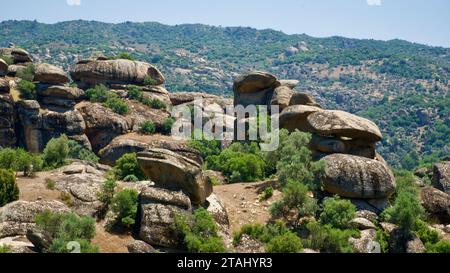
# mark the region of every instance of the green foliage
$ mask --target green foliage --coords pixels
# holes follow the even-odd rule
[[[153,86],[157,84],[157,81],[150,76],[146,76],[144,80],[144,85],[146,85]]]
[[[44,162],[44,166],[47,168],[52,169],[60,167],[66,164],[66,160],[69,154],[69,141],[66,135],[62,134],[59,138],[54,138],[49,141],[46,146],[43,152],[42,158]]]
[[[261,195],[259,200],[262,201],[263,201],[267,200],[273,196],[274,189],[272,189],[274,188],[270,186],[266,188],[265,188],[262,194]]]
[[[304,217],[310,216],[314,216],[318,208],[317,201],[313,198],[308,195],[309,193],[308,187],[298,182],[288,181],[286,186],[283,189],[283,195],[282,199],[276,202],[270,207],[270,211],[272,215],[277,216],[282,216],[287,221],[295,228],[299,226],[300,220]],[[295,215],[291,214],[294,213]]]
[[[309,233],[308,238],[304,240],[304,246],[312,249],[319,250],[326,253],[353,253],[353,248],[349,242],[349,238],[358,234],[353,230],[342,230],[334,228],[329,225],[322,225],[319,223],[314,221],[310,221],[306,226]]]
[[[389,234],[388,234],[381,229],[377,229],[376,234],[376,240],[380,245],[381,253],[388,253],[389,247]]]
[[[109,108],[114,112],[118,114],[123,115],[127,114],[129,112],[129,108],[125,101],[118,96],[117,94],[109,92],[108,98],[104,104],[104,106],[105,106]]]
[[[128,176],[130,175],[134,175],[136,177],[140,180],[142,180],[146,178],[144,174],[140,168],[138,164],[137,157],[135,153],[127,153],[129,154],[125,154],[120,158],[116,161],[116,164],[114,168],[114,173],[116,178],[120,180],[122,180]]]
[[[90,217],[80,217],[72,213],[60,214],[46,211],[37,215],[35,220],[37,227],[42,230],[46,237],[50,239],[50,245],[48,249],[44,249],[45,252],[54,253],[69,253],[68,244],[70,242],[79,242],[81,247],[81,253],[93,253],[98,252],[98,248],[90,244],[90,241],[95,237],[95,220]]]
[[[73,140],[69,140],[68,143],[69,151],[68,156],[69,158],[78,159],[90,162],[96,163],[99,161],[99,157],[98,157],[91,151],[85,148],[77,142]]]
[[[221,150],[221,142],[217,140],[207,140],[203,138],[202,140],[189,140],[188,145],[192,148],[200,152],[201,156],[205,159],[211,156],[216,156],[220,154]]]
[[[0,59],[1,59],[7,63],[9,65],[15,64],[14,63],[14,58],[13,60],[12,56],[2,55],[0,55]]]
[[[141,101],[143,98],[143,93],[141,89],[137,86],[133,85],[129,85],[127,90],[128,96],[129,99],[138,100],[136,101]]]
[[[126,176],[123,180],[123,181],[128,182],[139,182],[139,178],[138,178],[134,175],[130,175]]]
[[[442,253],[449,254],[450,252],[450,242],[442,240],[434,244],[427,244],[426,247],[427,253]]]
[[[124,189],[116,194],[113,199],[111,206],[112,211],[117,214],[116,220],[119,225],[125,228],[131,228],[135,223],[138,207],[138,197],[139,193],[133,189]]]
[[[195,210],[192,218],[188,218],[186,215],[180,214],[175,216],[174,223],[174,231],[182,236],[189,252],[196,253],[218,253],[225,252],[225,247],[221,237],[218,234],[218,228],[213,218],[206,209],[200,208]]]
[[[2,254],[11,253],[11,249],[10,246],[6,245],[1,245],[0,248],[0,254]]]
[[[4,149],[0,149],[0,168],[12,170],[16,172],[22,171],[25,176],[32,176],[36,172],[41,170],[43,163],[41,157],[38,155],[31,154],[27,152],[21,148],[14,149],[10,148],[6,148]]]
[[[156,128],[154,123],[153,122],[149,120],[150,121],[146,121],[141,124],[139,130],[142,134],[149,135],[154,134],[156,132]]]
[[[102,203],[103,209],[105,213],[112,203],[114,196],[117,184],[116,180],[108,179],[103,184],[100,191],[98,193],[98,197],[100,202]]]
[[[23,80],[30,82],[32,82],[34,78],[35,69],[33,64],[29,64],[23,69],[19,69],[16,75],[16,77],[20,78]]]
[[[49,178],[46,178],[45,180],[46,188],[50,190],[54,190],[55,188],[55,183],[56,185],[55,181]]]
[[[167,105],[158,99],[152,99],[144,96],[144,94],[142,90],[137,86],[132,85],[128,87],[128,98],[138,101],[143,104],[146,105],[155,109],[166,109]]]
[[[172,128],[175,122],[175,119],[171,117],[164,119],[163,123],[162,124],[160,129],[161,133],[161,134],[166,135],[170,135],[171,133]]]
[[[266,248],[267,252],[270,253],[300,253],[302,250],[302,244],[301,240],[298,236],[291,232],[284,233],[286,234],[276,236],[267,243]]]
[[[416,233],[425,246],[427,253],[450,253],[450,242],[444,241],[439,233],[435,230],[429,227],[424,221],[418,220],[416,224]]]
[[[334,228],[343,229],[350,228],[349,222],[356,217],[356,207],[348,200],[343,200],[338,197],[333,198],[327,198],[323,203],[323,210],[320,216],[320,223],[324,225],[329,225]]]
[[[35,84],[30,81],[25,80],[21,80],[17,85],[17,87],[20,93],[20,98],[24,100],[35,100],[37,96],[36,93],[36,88]]]
[[[143,104],[155,109],[166,109],[167,107],[167,105],[158,99],[152,99],[143,97],[140,101]]]
[[[117,60],[118,59],[132,60],[133,62],[135,59],[131,54],[126,52],[123,52],[118,55],[110,58],[109,59]]]
[[[235,143],[216,156],[214,155],[206,158],[206,167],[211,170],[220,171],[230,178],[230,182],[250,182],[259,180],[264,178],[266,164],[262,157],[257,143],[247,144]]]
[[[121,115],[128,114],[129,110],[128,106],[123,99],[120,98],[117,94],[112,92],[104,85],[98,85],[93,88],[86,90],[85,94],[91,102],[96,103],[102,103],[104,106],[109,108],[115,112]]]
[[[4,206],[5,205],[10,202],[18,200],[19,196],[19,189],[14,175],[13,172],[4,169],[0,169],[0,207]]]
[[[320,188],[321,182],[321,177],[323,176],[325,165],[323,161],[313,161],[309,147],[309,143],[311,138],[310,134],[297,131],[290,134],[284,129],[279,132],[280,140],[279,149],[274,151],[265,153],[265,160],[268,166],[267,169],[271,172],[277,171],[280,183],[283,185],[287,184],[290,180],[302,183],[306,185],[313,190]]]
[[[86,90],[85,94],[86,96],[91,102],[96,103],[103,103],[107,101],[109,92],[110,92],[108,88],[104,85],[98,85],[93,88]]]

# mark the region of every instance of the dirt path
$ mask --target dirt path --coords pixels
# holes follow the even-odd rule
[[[17,177],[16,180],[20,191],[19,198],[21,200],[27,201],[46,200],[60,200],[60,192],[56,190],[52,190],[47,188],[46,178],[51,178],[50,172],[41,172],[34,175],[36,176],[32,178],[26,177]]]
[[[135,239],[129,234],[112,234],[107,232],[104,227],[102,222],[98,222],[96,226],[96,234],[92,241],[92,244],[99,246],[101,253],[128,253],[127,245]]]
[[[265,181],[267,182],[245,183],[232,184],[216,186],[214,188],[214,192],[223,202],[227,210],[230,221],[231,229],[233,231],[239,230],[243,225],[248,224],[260,223],[263,224],[267,222],[270,218],[269,208],[272,203],[280,198],[282,194],[275,189],[273,197],[265,201],[259,201],[260,195],[262,191],[269,186],[273,185],[273,181]]]

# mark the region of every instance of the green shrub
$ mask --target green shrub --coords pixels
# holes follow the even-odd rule
[[[209,140],[203,139],[201,140],[190,140],[188,141],[188,145],[192,148],[198,151],[201,155],[204,160],[210,156],[216,156],[220,154],[221,150],[221,142],[217,140]]]
[[[281,216],[293,226],[298,227],[302,218],[309,216],[314,216],[318,208],[316,200],[308,195],[309,191],[307,186],[300,183],[299,182],[289,181],[283,189],[283,195],[282,199],[276,202],[270,207],[270,211],[272,215],[279,217]],[[294,212],[294,215],[291,214]]]
[[[169,117],[164,120],[161,126],[161,130],[160,128],[161,134],[166,135],[170,135],[171,133],[172,128],[175,122],[175,119],[171,117]]]
[[[90,244],[90,241],[95,237],[95,220],[90,217],[80,217],[72,213],[60,214],[46,211],[37,215],[35,220],[37,227],[41,229],[47,239],[48,237],[50,245],[47,249],[44,249],[45,252],[56,253],[69,253],[68,244],[70,242],[79,242],[81,247],[80,249],[81,253],[93,253],[98,252],[98,248]]]
[[[130,175],[134,175],[135,176],[140,180],[142,180],[146,178],[144,174],[140,168],[138,164],[137,157],[135,153],[128,153],[130,154],[125,154],[120,158],[116,161],[116,164],[114,168],[114,173],[116,177],[118,180],[122,180],[126,177]]]
[[[118,95],[114,93],[110,93],[105,103],[104,102],[104,106],[109,108],[114,112],[118,114],[123,115],[127,114],[129,112],[129,108],[125,101],[119,97],[118,96]]]
[[[138,100],[136,101],[141,101],[143,98],[143,94],[142,90],[140,90],[138,86],[133,85],[129,85],[127,90],[128,96],[129,99]]]
[[[124,189],[115,195],[112,201],[111,208],[113,212],[117,214],[116,220],[118,225],[127,228],[131,228],[135,223],[138,207],[138,197],[139,193],[133,189]]]
[[[115,180],[109,179],[103,183],[100,191],[97,193],[99,200],[102,204],[105,213],[112,203],[114,196],[117,183]]]
[[[328,253],[353,253],[353,248],[348,241],[351,236],[358,236],[357,231],[351,230],[342,230],[334,228],[329,225],[322,225],[318,222],[312,221],[307,224],[306,227],[309,233],[308,238],[304,240],[304,246],[313,249]]]
[[[51,169],[60,167],[66,164],[66,160],[69,154],[69,141],[66,135],[62,134],[59,138],[54,138],[49,141],[46,146],[43,152],[42,158],[44,162],[44,166]]]
[[[270,187],[265,188],[259,199],[261,200],[259,201],[263,201],[267,200],[273,196],[273,191],[274,191],[273,187],[269,186]]]
[[[441,237],[439,233],[435,230],[428,227],[426,223],[420,220],[416,222],[416,230],[417,228],[416,234],[425,245],[428,244],[434,244],[438,243],[441,239]]]
[[[8,65],[10,65],[14,64],[14,60],[12,56],[4,55],[0,55],[0,59],[4,60]]]
[[[107,101],[109,92],[110,92],[108,88],[104,85],[98,85],[93,88],[86,90],[85,94],[86,96],[91,102],[96,103],[104,103]]]
[[[30,81],[25,80],[21,80],[17,85],[17,89],[19,90],[20,94],[20,98],[24,100],[35,100],[37,97],[36,92],[36,88],[35,84]]]
[[[217,171],[219,171],[229,177],[231,182],[252,182],[265,178],[265,170],[266,164],[261,156],[258,145],[256,143],[248,144],[234,143],[228,148],[224,150],[217,156],[209,156],[206,160],[206,168]]]
[[[332,198],[327,198],[323,203],[323,210],[320,216],[320,223],[324,225],[329,225],[335,228],[341,229],[345,229],[350,227],[350,221],[356,217],[356,207],[348,200],[344,200],[337,197]]]
[[[184,215],[176,215],[174,221],[174,231],[182,236],[189,252],[198,253],[216,253],[225,252],[225,247],[221,238],[218,234],[218,228],[212,216],[204,208],[200,208],[193,212],[193,217],[189,219]]]
[[[55,183],[56,185],[55,181],[49,178],[46,178],[45,180],[46,188],[50,190],[54,190],[55,188]]]
[[[16,77],[21,78],[21,79],[26,81],[31,82],[34,80],[35,68],[33,64],[30,64],[26,66],[26,68],[18,70]]]
[[[148,85],[153,86],[157,84],[157,81],[150,76],[146,76],[144,80],[144,85]]]
[[[25,176],[32,176],[36,172],[41,170],[43,165],[42,158],[38,155],[31,154],[27,152],[21,148],[14,149],[10,148],[6,148],[4,149],[0,149],[0,168],[12,170],[16,172],[22,171]]]
[[[11,253],[11,249],[10,246],[6,245],[1,245],[0,248],[0,254],[4,254]]]
[[[140,126],[139,130],[142,134],[149,135],[154,134],[156,130],[155,124],[151,121],[144,121]]]
[[[266,248],[267,252],[270,253],[300,253],[302,250],[302,244],[301,240],[298,236],[291,232],[284,233],[286,234],[276,236],[267,243]]]
[[[167,105],[163,102],[157,99],[152,99],[147,103],[149,104],[145,103],[143,103],[150,106],[155,109],[166,109],[167,107]]]
[[[426,244],[426,249],[427,253],[443,253],[447,254],[450,253],[450,242],[441,240],[441,241],[438,242],[434,244]]]
[[[245,234],[264,243],[268,243],[272,238],[282,235],[288,232],[290,232],[288,228],[284,222],[280,221],[276,221],[266,224],[268,225],[254,224],[247,224],[243,226],[239,231],[233,234],[233,244],[236,245],[238,244],[243,234]]]
[[[3,169],[0,169],[0,208],[8,203],[18,200],[19,196],[19,189],[14,175],[11,171]]]
[[[389,234],[388,234],[381,229],[377,229],[376,234],[376,241],[380,244],[381,252],[382,253],[388,253],[389,247]]]
[[[134,61],[135,59],[131,54],[126,52],[123,52],[118,55],[110,58],[108,59],[115,59],[113,60],[121,59],[130,60]]]
[[[123,181],[128,182],[139,182],[139,178],[138,178],[134,175],[130,175],[126,176],[123,180]]]
[[[78,159],[94,163],[96,163],[99,161],[99,157],[96,156],[95,153],[85,148],[77,142],[73,140],[69,140],[68,142],[69,152],[68,156],[69,158]]]
[[[279,148],[274,151],[265,153],[265,161],[267,165],[266,173],[270,174],[276,171],[281,184],[284,185],[291,180],[307,185],[311,190],[319,189],[321,185],[321,181],[325,167],[325,163],[322,161],[313,161],[311,152],[309,146],[311,135],[297,130],[291,134],[286,130],[284,129],[279,131],[280,139]]]

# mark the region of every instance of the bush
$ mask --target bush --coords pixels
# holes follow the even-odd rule
[[[80,217],[72,213],[60,214],[47,211],[37,215],[35,220],[37,227],[41,229],[45,236],[49,241],[50,244],[48,248],[43,250],[46,252],[55,253],[69,253],[68,244],[70,242],[78,242],[81,248],[80,249],[81,253],[93,253],[98,252],[98,248],[90,244],[90,241],[95,237],[95,220],[90,217]]]
[[[103,184],[100,191],[97,193],[100,202],[102,203],[102,207],[103,207],[102,211],[105,212],[107,211],[112,203],[114,197],[115,191],[117,184],[115,180],[107,179]]]
[[[111,205],[112,211],[117,214],[116,220],[116,224],[125,228],[131,228],[135,223],[138,207],[138,195],[139,195],[137,191],[133,189],[124,189],[116,194],[113,199]]]
[[[298,236],[291,232],[287,232],[287,233],[275,237],[268,242],[266,246],[266,249],[268,253],[300,253],[302,250],[302,245],[301,240]]]
[[[277,216],[281,216],[293,226],[298,227],[302,218],[309,216],[314,216],[318,208],[317,201],[313,198],[309,197],[309,191],[307,186],[299,183],[300,182],[289,181],[283,190],[283,195],[282,199],[276,202],[270,207],[270,211],[272,215]],[[294,215],[292,214],[294,211]]]
[[[143,94],[142,90],[140,90],[138,86],[133,85],[129,85],[127,90],[128,96],[129,99],[138,100],[136,101],[141,101],[143,98]]]
[[[426,247],[427,253],[446,253],[446,254],[450,253],[450,242],[444,241],[442,240],[434,244],[426,244]]]
[[[145,121],[140,125],[140,129],[139,129],[142,134],[149,135],[154,134],[156,130],[155,124],[151,121]]]
[[[225,252],[225,247],[221,238],[218,234],[218,228],[213,218],[206,209],[200,208],[193,213],[193,217],[189,219],[184,215],[176,215],[174,221],[174,231],[182,236],[189,252],[198,253],[218,253]]]
[[[281,221],[277,221],[266,224],[268,225],[254,224],[247,224],[243,226],[239,231],[233,234],[233,244],[236,245],[238,244],[243,234],[245,234],[264,243],[268,243],[274,237],[282,235],[290,231],[289,230],[285,223]]]
[[[119,96],[113,93],[110,93],[105,103],[104,102],[104,106],[109,108],[114,112],[118,114],[123,115],[127,114],[129,112],[129,108],[125,101],[122,99],[118,97]]]
[[[350,227],[349,222],[355,218],[356,214],[356,208],[349,200],[345,200],[339,199],[339,196],[334,198],[327,198],[323,203],[323,210],[320,216],[320,223],[324,225],[329,225],[335,228],[341,229],[345,229]]]
[[[96,103],[103,103],[107,101],[109,92],[110,92],[108,88],[104,85],[98,85],[93,88],[86,90],[85,94],[86,96],[91,102]]]
[[[24,100],[35,100],[37,97],[36,92],[36,88],[35,84],[29,81],[25,80],[21,80],[17,85],[17,89],[19,90],[20,94],[20,98]]]
[[[55,183],[56,185],[55,181],[49,178],[46,178],[45,180],[46,188],[50,190],[54,190],[55,188]]]
[[[257,143],[248,144],[234,143],[228,148],[222,151],[219,155],[206,158],[206,168],[217,171],[219,171],[229,177],[231,182],[252,182],[265,178],[265,170],[266,164],[261,156]]]
[[[265,188],[263,192],[260,197],[260,201],[264,201],[267,200],[273,196],[273,191],[274,191],[273,187],[269,186],[270,187]]]
[[[163,102],[157,99],[148,99],[144,98],[141,102],[146,105],[151,107],[155,109],[166,109],[167,107],[167,105]]]
[[[150,76],[146,76],[144,80],[144,85],[148,85],[153,86],[157,84],[157,81],[155,80]]]
[[[51,169],[60,167],[66,164],[66,160],[69,154],[69,141],[66,135],[62,134],[59,138],[54,138],[49,141],[44,149],[42,158],[44,162],[44,166]]]
[[[11,171],[3,169],[0,169],[0,208],[8,203],[15,201],[19,199],[19,189],[14,175]]]
[[[114,171],[115,177],[119,180],[124,180],[124,178],[130,175],[134,175],[136,177],[140,180],[142,180],[146,178],[144,174],[140,168],[137,161],[137,157],[135,153],[127,153],[129,154],[125,154],[120,158],[116,161],[116,166],[115,164]]]
[[[110,58],[111,59],[121,59],[130,60],[134,61],[135,59],[131,54],[126,52],[123,52],[118,55]]]
[[[12,56],[4,55],[0,55],[0,59],[4,60],[8,65],[10,65],[14,64],[14,60]]]
[[[321,183],[321,179],[323,175],[325,167],[325,163],[322,161],[313,161],[309,146],[311,135],[297,130],[291,134],[286,130],[284,129],[279,131],[280,137],[280,141],[279,148],[275,151],[265,153],[265,160],[267,164],[267,170],[268,174],[273,173],[276,169],[280,183],[283,185],[287,184],[290,180],[302,183],[308,186],[312,190],[320,189]]]
[[[161,130],[160,130],[163,135],[170,135],[171,133],[172,128],[175,122],[175,119],[171,117],[169,117],[164,120],[161,126]]]
[[[126,176],[123,180],[123,181],[128,182],[139,182],[139,178],[138,178],[134,175],[130,175]]]
[[[6,148],[0,150],[0,168],[12,170],[16,172],[22,171],[25,176],[32,176],[36,172],[41,170],[43,165],[42,158],[38,155],[31,154],[25,151],[24,149],[20,148],[16,149]]]
[[[34,79],[35,68],[33,64],[30,64],[26,66],[26,68],[17,71],[16,77],[20,78],[23,80],[30,82],[32,82]]]
[[[387,253],[389,249],[389,234],[388,234],[381,229],[377,229],[376,234],[376,241],[380,244],[381,252],[382,253]]]
[[[78,159],[94,163],[96,163],[99,161],[99,157],[98,157],[91,151],[85,148],[77,142],[73,140],[69,140],[68,142],[69,152],[68,156],[69,158]]]
[[[1,245],[0,248],[0,254],[4,254],[11,253],[11,249],[10,246],[6,245]]]
[[[357,231],[351,230],[342,230],[334,228],[329,225],[322,225],[318,222],[312,221],[307,224],[306,227],[309,233],[308,238],[304,242],[304,246],[313,249],[328,253],[353,253],[353,248],[349,242],[349,237],[358,235]]]
[[[188,145],[192,148],[198,151],[201,155],[203,159],[205,159],[209,157],[214,155],[216,156],[220,154],[221,150],[221,142],[217,140],[209,140],[203,139],[201,140],[190,140],[188,141]]]

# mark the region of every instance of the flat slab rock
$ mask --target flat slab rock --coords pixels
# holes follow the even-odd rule
[[[278,87],[280,84],[275,76],[265,72],[257,71],[252,71],[240,75],[235,79],[234,83],[233,88],[236,93],[252,93],[267,89],[274,88]]]
[[[349,198],[372,199],[384,198],[390,196],[395,190],[396,185],[394,175],[388,166],[378,161],[362,157],[343,154],[333,154],[323,158],[326,164],[325,172],[324,187],[326,191],[340,196]]]

